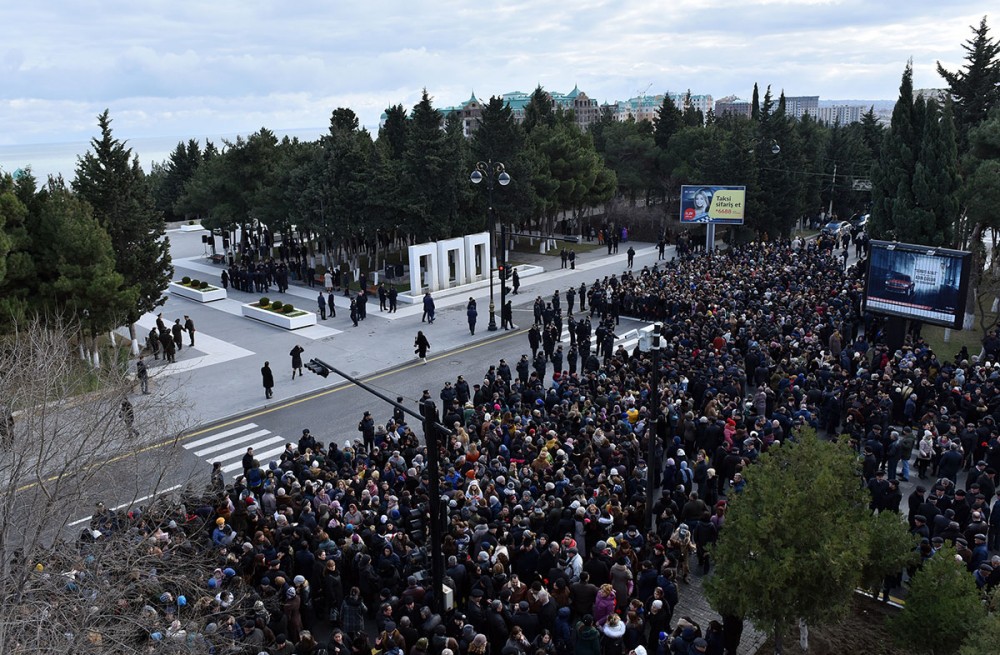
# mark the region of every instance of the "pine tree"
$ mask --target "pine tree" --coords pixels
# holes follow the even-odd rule
[[[532,93],[528,103],[525,107],[524,112],[524,118],[522,125],[527,133],[530,133],[535,127],[543,125],[551,126],[555,124],[555,113],[552,107],[552,97],[539,85]]]
[[[139,317],[165,302],[163,295],[173,271],[163,217],[155,208],[148,184],[137,157],[133,158],[131,149],[112,135],[109,113],[106,109],[98,118],[100,136],[91,140],[92,150],[79,158],[73,190],[93,208],[94,217],[110,237],[115,255],[116,269],[123,279],[123,288],[135,288],[137,292],[136,302],[125,314],[134,345],[136,343],[134,324]]]
[[[982,621],[985,612],[973,579],[951,546],[945,546],[923,563],[922,567],[912,580],[903,611],[887,621],[887,625],[901,643],[913,648],[915,652],[937,655],[955,652],[969,633]]]
[[[869,151],[871,157],[877,160],[879,156],[883,139],[884,129],[875,114],[873,106],[870,106],[869,110],[862,115],[861,121],[863,140]]]
[[[757,83],[754,83],[751,105],[751,120],[755,121],[759,120],[760,112],[759,91]]]
[[[461,182],[464,186],[466,178],[461,171],[465,164],[458,149],[458,142],[442,129],[442,115],[432,104],[429,94],[424,90],[421,101],[412,108],[403,168],[403,201],[407,208],[408,231],[420,238],[433,239],[449,237],[458,223],[459,190],[457,185]]]
[[[494,206],[499,220],[528,220],[537,201],[531,182],[533,167],[532,160],[526,149],[524,131],[514,118],[512,109],[501,97],[493,96],[483,107],[477,128],[469,142],[470,156],[473,162],[490,160],[503,163],[512,182],[501,190],[494,188]],[[478,190],[473,196],[474,216],[486,217],[487,194]]]
[[[678,109],[669,92],[664,94],[662,105],[657,110],[654,122],[654,141],[657,147],[663,151],[667,149],[670,138],[680,130],[683,125],[682,112]]]
[[[379,132],[378,139],[387,145],[387,154],[393,159],[401,161],[405,153],[408,127],[407,113],[402,105],[393,105],[386,110],[386,118]]]
[[[780,652],[780,637],[793,623],[804,619],[810,624],[833,620],[845,611],[858,583],[870,540],[864,490],[857,483],[857,461],[847,444],[823,441],[810,432],[797,441],[774,445],[746,474],[748,487],[731,501],[725,527],[712,554],[716,563],[715,575],[705,583],[706,596],[717,611],[747,618],[776,639],[776,652]]]
[[[972,27],[973,37],[964,44],[966,65],[964,69],[954,72],[947,71],[938,61],[936,69],[948,84],[950,94],[954,102],[954,118],[960,143],[967,144],[968,130],[985,120],[992,109],[1000,105],[1000,44],[989,36],[986,15],[981,20],[978,28]]]
[[[871,234],[876,238],[905,239],[908,223],[911,219],[913,204],[911,181],[915,173],[916,157],[920,136],[915,130],[912,73],[912,62],[908,62],[902,77],[899,96],[894,108],[890,129],[884,134],[878,166],[873,169],[873,205],[870,223]]]

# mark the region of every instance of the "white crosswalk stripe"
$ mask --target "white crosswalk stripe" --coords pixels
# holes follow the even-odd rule
[[[614,346],[614,350],[617,350],[618,346],[622,345],[627,351],[631,352],[639,342],[638,334],[638,330],[630,330],[617,335]],[[564,344],[564,349],[568,349],[568,345],[570,341],[568,326],[564,323],[561,334],[561,342],[556,342]],[[596,337],[592,334],[590,340],[592,349],[596,347]]]
[[[254,447],[254,456],[264,468],[271,459],[281,454],[289,441],[283,437],[263,428],[258,429],[258,425],[251,422],[205,436],[184,444],[183,447],[194,455],[209,463],[219,462],[223,465],[222,470],[227,474],[235,472],[242,474],[242,458],[249,447]]]

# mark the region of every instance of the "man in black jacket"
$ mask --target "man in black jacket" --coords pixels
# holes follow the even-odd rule
[[[375,445],[375,427],[374,422],[369,411],[365,411],[362,419],[358,425],[358,431],[362,433],[364,447],[367,452],[371,452]]]
[[[511,618],[511,625],[521,627],[525,638],[530,642],[534,640],[538,635],[540,631],[540,620],[538,615],[529,611],[529,605],[528,601],[520,601],[515,612]]]

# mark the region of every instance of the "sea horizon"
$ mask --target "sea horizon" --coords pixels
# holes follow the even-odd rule
[[[41,185],[51,176],[61,175],[68,183],[75,175],[77,158],[85,154],[91,147],[90,139],[78,141],[0,145],[0,172],[11,173],[30,167],[32,173]],[[143,169],[148,173],[154,163],[161,163],[167,160],[180,142],[186,142],[193,138],[203,147],[209,140],[218,148],[222,147],[224,140],[234,140],[239,136],[247,136],[254,132],[190,136],[168,136],[121,138],[138,158]],[[304,141],[314,141],[326,132],[326,127],[275,130],[276,137],[280,140],[286,136]]]

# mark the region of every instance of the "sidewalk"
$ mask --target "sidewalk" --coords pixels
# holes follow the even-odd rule
[[[721,616],[711,608],[704,594],[703,583],[706,577],[701,575],[695,555],[691,555],[690,564],[691,568],[690,583],[686,584],[678,581],[678,603],[674,610],[672,622],[675,626],[678,618],[689,617],[701,628],[703,635],[706,631],[711,620],[722,622]],[[757,652],[767,639],[768,635],[756,630],[750,621],[744,620],[744,627],[738,651],[741,654],[753,654]],[[710,570],[709,576],[713,575]]]
[[[187,335],[173,365],[147,357],[153,401],[161,393],[189,408],[184,422],[192,427],[281,403],[330,386],[332,381],[311,374],[291,380],[289,351],[297,344],[303,346],[305,362],[316,356],[361,377],[415,361],[412,344],[418,330],[423,330],[431,344],[431,357],[512,333],[505,331],[487,332],[489,287],[436,300],[436,319],[433,325],[421,323],[422,305],[400,305],[396,314],[380,313],[377,297],[369,300],[367,318],[354,328],[348,316],[348,298],[336,297],[337,315],[312,327],[289,332],[240,316],[240,304],[257,300],[261,294],[237,292],[230,287],[228,300],[204,304],[167,294],[166,304],[138,321],[138,332],[143,344],[160,311],[168,325],[188,314],[196,325],[195,348],[189,348]],[[528,328],[530,306],[538,294],[548,300],[556,288],[564,290],[586,283],[589,289],[594,279],[621,273],[626,267],[628,246],[636,248],[635,269],[656,263],[656,246],[635,242],[621,245],[618,255],[607,256],[604,249],[577,254],[576,270],[559,268],[560,257],[517,252],[517,261],[546,267],[546,272],[523,279],[519,294],[507,296],[515,308],[514,317],[520,328]],[[201,232],[169,232],[176,280],[186,275],[216,284],[224,267],[210,263],[201,245]],[[272,299],[290,299],[296,306],[314,312],[319,287],[310,288],[294,281],[286,294],[269,293]],[[278,384],[273,399],[265,400],[260,371],[264,361],[269,361]],[[469,296],[476,299],[479,311],[476,335],[469,334],[465,310]],[[499,286],[495,298],[499,306]]]

